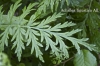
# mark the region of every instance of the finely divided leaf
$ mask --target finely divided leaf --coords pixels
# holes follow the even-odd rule
[[[14,41],[12,48],[12,49],[15,48],[16,45],[16,49],[15,52],[17,55],[19,62],[21,59],[22,49],[26,49],[25,48],[23,41],[24,38],[22,37],[24,36],[22,32],[21,31],[26,31],[22,28],[18,27],[16,30],[16,32],[12,38],[12,41]],[[25,33],[26,32],[24,32],[24,33]]]

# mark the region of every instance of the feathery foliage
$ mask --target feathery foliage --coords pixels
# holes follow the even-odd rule
[[[89,50],[92,51],[92,50],[97,52],[98,51],[98,47],[94,45],[96,39],[95,40],[95,36],[92,40],[90,37],[93,35],[97,35],[96,33],[100,34],[99,33],[99,32],[93,29],[97,29],[99,28],[99,21],[98,23],[99,17],[100,16],[95,13],[86,13],[85,16],[85,20],[81,24],[85,26],[80,26],[81,23],[75,23],[71,21],[63,21],[62,17],[65,16],[65,13],[59,12],[57,12],[58,8],[63,9],[64,2],[66,1],[67,6],[76,7],[82,7],[90,2],[87,0],[85,2],[82,0],[61,0],[40,0],[40,3],[34,2],[36,3],[31,3],[27,6],[24,7],[21,14],[16,16],[16,11],[20,8],[21,4],[21,0],[19,0],[13,5],[11,5],[9,10],[6,15],[5,13],[4,15],[3,6],[0,6],[0,50],[2,53],[5,49],[5,47],[7,47],[11,46],[11,49],[14,50],[17,55],[19,61],[21,61],[21,58],[23,54],[23,51],[27,50],[26,49],[26,48],[31,47],[30,49],[30,53],[33,54],[43,62],[45,62],[43,55],[44,55],[44,52],[49,51],[50,51],[51,57],[55,57],[54,60],[55,58],[58,62],[53,61],[55,65],[56,64],[59,64],[70,57],[70,52],[69,50],[74,47],[77,51],[75,52],[78,52],[76,56],[75,57],[75,63],[74,61],[75,66],[78,66],[80,62],[84,66],[90,66],[90,65],[94,66],[95,65],[91,64],[93,62],[96,62],[96,59],[94,59],[95,57],[89,51],[85,50],[82,51],[81,49],[84,48]],[[90,35],[91,36],[87,36],[86,29],[87,26],[89,27]],[[87,38],[85,37],[89,37],[91,39],[90,40]],[[45,13],[49,11],[47,10],[52,10],[48,12],[50,13]],[[95,32],[91,32],[92,30],[96,31]],[[76,34],[79,34],[78,37],[74,37],[78,35]],[[86,55],[86,58],[84,58],[85,56],[83,55]],[[91,56],[88,58],[89,54]],[[81,57],[84,59],[81,59],[79,58]],[[89,61],[92,59],[94,61]],[[89,64],[86,63],[89,62],[91,63]],[[28,19],[27,16],[30,16]],[[95,16],[96,17],[91,17],[91,16]],[[91,41],[90,43],[87,41]],[[85,24],[87,24],[87,25],[86,27]],[[78,61],[79,59],[81,60],[79,61]],[[93,21],[96,20],[98,21]],[[78,28],[76,27],[79,26]],[[73,27],[75,28],[70,28]],[[52,16],[51,14],[52,12]],[[85,3],[82,3],[83,2]],[[80,5],[81,3],[81,6]],[[47,18],[44,18],[45,17]],[[67,41],[69,42],[66,42]]]

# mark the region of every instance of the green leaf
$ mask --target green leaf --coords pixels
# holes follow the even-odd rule
[[[75,37],[78,35],[72,36],[75,34],[83,30],[81,29],[71,27],[76,25],[75,23],[66,21],[66,14],[63,16],[62,16],[63,14],[58,11],[57,11],[54,13],[53,13],[57,8],[59,6],[60,2],[63,2],[62,6],[64,6],[64,4],[65,0],[41,0],[41,1],[38,7],[36,5],[39,3],[36,3],[30,4],[22,9],[22,13],[23,14],[19,13],[20,15],[16,17],[15,12],[16,14],[16,11],[19,7],[21,5],[20,2],[22,0],[18,0],[14,5],[11,5],[10,9],[6,15],[4,15],[2,10],[2,6],[0,6],[0,51],[7,50],[4,47],[5,45],[8,46],[12,46],[12,49],[15,49],[15,54],[16,52],[19,62],[21,59],[22,51],[27,48],[31,46],[30,51],[30,52],[32,55],[36,54],[36,57],[43,62],[44,62],[43,58],[43,54],[42,50],[46,51],[49,50],[50,50],[53,56],[57,59],[58,59],[58,63],[59,63],[64,60],[69,58],[70,50],[68,53],[68,49],[70,49],[69,44],[77,50],[78,54],[80,54],[83,52],[80,49],[85,47],[86,48],[90,50],[90,51],[94,50],[95,51],[97,50],[96,47],[91,45],[92,44],[87,43],[88,39],[86,38],[83,38],[79,39]],[[86,28],[89,27],[87,30],[89,29],[91,34],[96,32],[97,33],[96,31],[92,31],[92,30],[97,29],[98,29],[100,24],[95,22],[98,22],[99,20],[95,21],[97,20],[93,21],[93,20],[100,16],[95,16],[97,15],[93,13],[88,17],[93,16],[91,19],[90,17],[86,24]],[[70,4],[75,7],[79,5],[82,2],[85,2],[82,0],[66,0],[68,6],[69,5],[70,7]],[[36,9],[37,8],[39,8],[35,11],[34,11],[32,11],[33,10],[34,5]],[[83,3],[83,5],[87,4],[87,0],[86,3]],[[80,22],[75,19],[75,22]],[[70,30],[69,29],[69,28],[73,28],[73,30]],[[63,21],[60,17],[64,18]],[[99,39],[99,37],[95,39],[95,40]],[[68,30],[70,31],[64,31],[68,29]],[[72,14],[70,14],[71,16],[72,18]],[[56,19],[60,18],[59,19],[59,20]],[[71,20],[72,19],[68,20],[71,21]],[[85,31],[84,31],[85,33],[87,32]],[[8,50],[9,47],[7,47]],[[28,16],[29,18],[26,17]],[[47,11],[49,10],[49,12]],[[31,11],[32,13],[30,13]],[[50,12],[52,11],[52,13]],[[34,13],[32,12],[36,12]],[[91,30],[90,29],[91,28],[92,28]],[[85,36],[87,37],[87,35]],[[97,34],[96,36],[98,36]],[[10,40],[11,38],[11,42]],[[68,41],[68,43],[66,42]],[[50,10],[51,8],[51,11]],[[46,13],[43,13],[44,12]],[[47,13],[48,12],[48,15]],[[48,16],[49,15],[51,16]],[[48,18],[45,18],[46,17]],[[99,35],[99,32],[98,33]]]
[[[53,12],[53,8],[55,0],[51,0],[51,4],[50,2],[52,12]]]
[[[54,12],[54,8],[55,6],[55,10],[56,12],[59,4],[59,2],[62,0],[50,0],[46,1],[48,0],[43,0],[39,6],[40,6],[39,9],[39,10],[44,12],[45,13],[47,9],[48,11],[48,7],[50,7],[51,11]]]
[[[18,0],[15,4],[10,6],[10,10],[8,12],[8,18],[7,16],[8,23],[11,23],[12,21],[12,19],[14,15],[16,10],[21,4],[18,4],[22,1],[20,0]]]
[[[95,57],[90,51],[86,50],[81,50],[81,53],[79,55],[78,52],[75,56],[74,63],[75,66],[97,66],[97,62]]]
[[[50,22],[57,21],[55,20],[63,15],[62,13],[57,13],[59,14],[54,13],[51,17],[50,15],[47,19],[45,19],[37,26],[38,28],[43,27],[47,24],[52,23]]]
[[[10,26],[8,26],[5,30],[5,31],[0,34],[1,39],[0,40],[0,51],[3,51],[4,49],[4,45],[8,46],[8,42],[9,36],[7,35],[12,34],[12,30]]]
[[[70,2],[69,4],[69,0],[66,0],[67,5],[69,6]],[[62,1],[63,1],[64,0],[62,0]]]
[[[22,19],[26,17],[30,12],[30,11],[34,10],[32,8],[39,3],[31,3],[33,4],[29,4],[27,8],[25,6],[22,11],[24,12],[20,15],[20,19]]]
[[[12,50],[16,46],[16,49],[15,52],[17,54],[18,60],[20,61],[21,60],[22,49],[25,49],[25,46],[24,46],[23,40],[24,38],[23,38],[23,32],[25,33],[25,30],[23,28],[20,28],[20,27],[16,27],[16,33],[13,36],[11,41],[14,41],[13,46],[12,46]],[[22,32],[22,31],[24,31]]]
[[[31,55],[35,50],[36,54],[36,57],[40,57],[39,58],[43,63],[44,61],[42,55],[43,55],[42,52],[41,52],[39,47],[43,47],[41,43],[38,42],[38,38],[34,35],[38,35],[40,34],[36,31],[32,29],[27,29],[26,37],[27,41],[27,46],[32,43]]]
[[[11,66],[8,56],[4,53],[2,52],[0,52],[0,58],[1,62],[0,60],[0,66]]]

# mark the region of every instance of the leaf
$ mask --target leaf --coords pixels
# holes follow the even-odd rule
[[[43,47],[41,43],[38,42],[38,38],[34,35],[39,35],[40,34],[36,31],[32,29],[28,29],[26,35],[27,42],[27,46],[32,43],[31,54],[35,51],[36,53],[36,57],[40,57],[39,58],[43,63],[44,61],[42,55],[43,55],[42,52],[41,52],[39,47]],[[37,33],[38,33],[39,34],[37,34]]]
[[[10,24],[12,21],[12,17],[14,16],[16,9],[22,4],[18,4],[22,1],[20,0],[18,0],[15,4],[10,6],[10,10],[8,11],[8,15],[7,19]]]
[[[81,31],[81,29],[75,29],[77,30],[73,30],[69,32],[66,32],[67,37],[68,36],[71,36],[75,34],[76,34],[76,33]]]
[[[90,51],[86,50],[81,50],[81,53],[79,55],[78,52],[75,56],[74,63],[75,66],[97,66],[97,62],[95,57]]]
[[[20,5],[20,1],[22,0],[20,0],[15,3],[15,4],[11,6],[9,12],[8,10],[8,14],[4,15],[3,14],[2,10],[2,6],[0,6],[0,32],[1,30],[0,37],[0,51],[3,51],[5,45],[8,46],[9,44],[9,40],[11,39],[12,42],[11,43],[12,49],[15,49],[15,54],[16,52],[19,62],[21,59],[22,52],[27,46],[31,46],[31,54],[36,54],[36,57],[43,62],[44,62],[43,57],[43,53],[41,49],[41,48],[45,50],[46,51],[50,49],[52,55],[58,59],[59,59],[58,63],[59,63],[64,60],[68,58],[69,58],[69,54],[68,49],[71,49],[66,45],[68,45],[66,41],[68,40],[69,41],[73,44],[70,44],[77,50],[80,55],[81,51],[81,46],[83,46],[90,50],[90,51],[95,50],[95,47],[94,47],[86,42],[89,40],[87,38],[83,38],[79,39],[74,36],[73,35],[81,31],[81,29],[74,29],[70,31],[63,31],[63,29],[70,29],[68,28],[76,25],[75,23],[66,21],[66,18],[64,21],[60,22],[61,20],[63,20],[59,18],[61,17],[63,18],[62,13],[57,11],[58,12],[53,13],[54,9],[54,6],[56,10],[59,5],[59,3],[63,0],[42,0],[42,1],[38,7],[39,7],[34,14],[30,13],[34,9],[32,8],[38,4],[38,3],[29,4],[28,6],[23,8],[22,10],[22,14],[16,17],[15,15],[15,11],[17,10]],[[65,0],[69,3],[68,4],[78,5],[80,1],[78,0],[77,1],[71,0]],[[46,11],[50,10],[48,14],[45,15],[43,12],[47,13]],[[94,24],[91,18],[92,25],[94,25]],[[28,16],[28,13],[30,17],[28,18],[25,17]],[[58,17],[60,20],[60,21],[57,21]],[[43,18],[44,16],[48,18]],[[56,6],[54,5],[57,4]],[[50,15],[52,16],[47,16]],[[40,17],[43,16],[42,18]],[[51,12],[52,10],[52,14]],[[94,27],[96,26],[92,26]],[[50,6],[50,9],[49,8]],[[67,22],[64,22],[65,21]],[[10,36],[10,39],[9,38]]]
[[[65,38],[72,42],[73,46],[74,45],[80,55],[80,48],[79,44],[84,46],[90,50],[91,52],[92,50],[91,46],[88,46],[90,45],[83,40],[84,39],[86,40],[87,38],[79,39],[71,37],[67,37]]]
[[[69,0],[66,0],[67,5],[69,6],[70,2],[69,4]],[[64,0],[62,0],[62,1],[63,1]]]
[[[50,3],[52,12],[53,12],[53,8],[55,0],[49,0],[52,2]]]
[[[3,16],[1,15],[3,15],[2,8],[4,7],[0,6],[0,22],[1,20],[0,24],[1,26]]]
[[[55,11],[57,11],[60,1],[59,0],[55,0]]]
[[[25,34],[25,30],[23,28],[17,27],[16,26],[15,31],[16,31],[11,40],[12,41],[14,41],[12,48],[13,49],[16,45],[16,49],[15,52],[17,55],[19,62],[21,59],[22,49],[26,49],[25,48],[23,41],[24,37],[23,39],[23,32],[24,32]],[[21,31],[22,31],[23,31],[22,33]]]
[[[26,17],[30,12],[31,10],[32,12],[32,8],[39,3],[31,3],[33,4],[29,4],[27,8],[25,6],[22,11],[23,11],[23,12],[20,17],[20,19],[22,19]]]
[[[8,42],[9,36],[8,35],[13,33],[11,32],[10,31],[12,30],[10,26],[8,26],[5,30],[5,31],[0,34],[1,39],[0,40],[0,51],[3,51],[4,49],[4,45],[8,46]]]
[[[0,53],[0,58],[1,62],[0,60],[0,66],[11,66],[10,61],[8,57],[5,53],[1,52]]]
[[[44,20],[37,26],[38,28],[43,27],[47,24],[52,23],[50,22],[57,21],[55,20],[63,15],[62,13],[57,13],[59,14],[54,13],[53,15],[48,17],[48,18]]]
[[[54,12],[54,8],[55,6],[55,10],[56,12],[59,4],[59,2],[62,0],[50,0],[46,1],[48,0],[43,0],[41,4],[40,3],[39,7],[40,5],[39,10],[44,12],[44,14],[49,6],[52,12]]]

